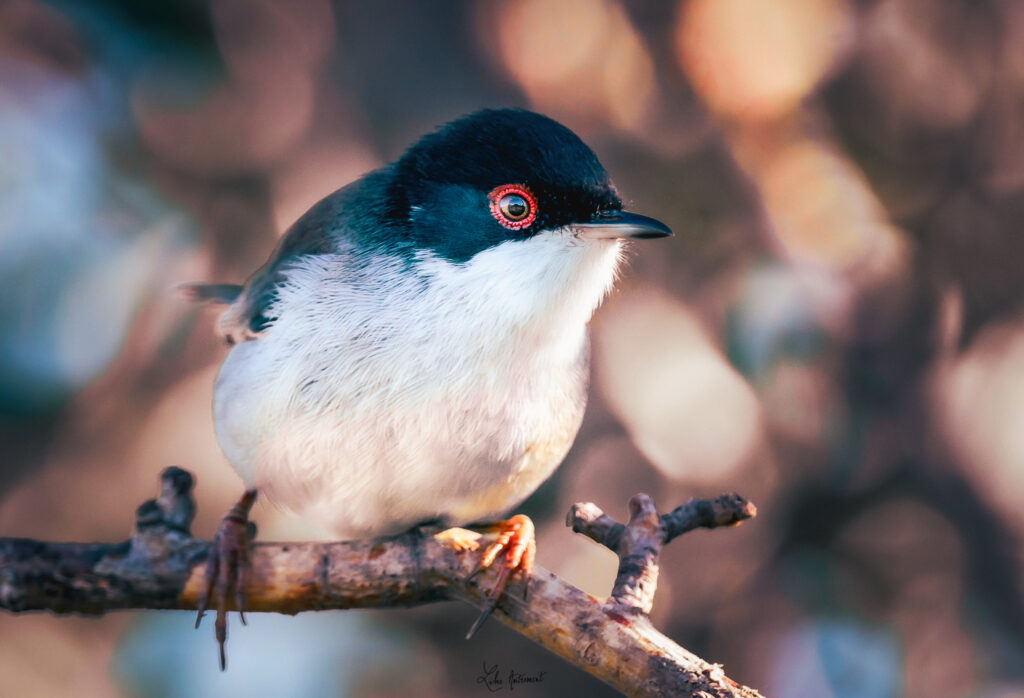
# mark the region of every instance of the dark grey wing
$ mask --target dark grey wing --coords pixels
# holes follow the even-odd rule
[[[250,277],[241,293],[221,318],[220,327],[231,343],[255,338],[270,327],[274,320],[272,309],[277,298],[277,290],[289,265],[301,256],[332,253],[342,249],[344,241],[357,241],[362,244],[386,227],[386,185],[389,174],[389,167],[372,173],[327,196],[312,207],[287,230],[278,248],[263,267]]]

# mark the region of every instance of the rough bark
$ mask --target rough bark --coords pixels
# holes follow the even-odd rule
[[[621,567],[611,596],[606,603],[574,587],[542,568],[535,568],[530,578],[528,599],[522,599],[522,579],[515,579],[493,613],[495,618],[629,696],[758,696],[758,692],[729,680],[720,666],[702,660],[657,631],[646,616],[657,584],[657,556],[665,542],[690,529],[734,524],[755,514],[753,506],[735,494],[708,502],[695,500],[660,518],[648,496],[639,494],[630,501],[631,520],[623,527],[591,504],[577,504],[569,514],[569,525],[618,553]],[[27,539],[0,539],[0,608],[15,612],[49,610],[58,613],[98,614],[117,609],[195,609],[203,581],[209,542],[192,537],[188,531],[194,511],[191,475],[179,468],[169,468],[163,475],[161,496],[140,506],[132,539],[118,544],[44,542]],[[252,575],[247,593],[249,610],[291,613],[313,610],[404,606],[458,599],[481,609],[486,603],[494,572],[472,576],[483,548],[460,549],[436,530],[422,530],[373,540],[328,543],[259,543],[254,546]]]

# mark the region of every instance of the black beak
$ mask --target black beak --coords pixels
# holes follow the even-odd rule
[[[590,239],[614,239],[623,238],[646,239],[661,238],[671,236],[672,232],[666,225],[652,218],[627,212],[617,211],[597,214],[588,222],[572,224],[579,237]]]

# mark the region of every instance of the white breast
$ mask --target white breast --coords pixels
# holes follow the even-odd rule
[[[218,437],[228,458],[249,484],[336,535],[358,537],[398,531],[425,520],[440,517],[456,525],[501,514],[524,499],[558,466],[574,438],[585,406],[587,375],[587,321],[613,280],[620,250],[618,242],[585,242],[558,230],[488,249],[461,265],[424,253],[413,261],[382,255],[360,266],[352,255],[338,254],[305,258],[288,271],[271,314],[278,318],[264,336],[233,347],[217,379],[214,406]]]

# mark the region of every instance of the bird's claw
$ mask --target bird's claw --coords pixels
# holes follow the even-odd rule
[[[523,600],[527,595],[530,571],[532,570],[536,549],[534,526],[531,520],[525,515],[516,515],[506,521],[497,522],[494,526],[499,532],[495,540],[485,551],[478,566],[468,575],[471,579],[494,563],[500,553],[504,553],[504,561],[493,588],[481,613],[466,635],[466,640],[471,638],[493,611],[505,590],[512,574],[521,571],[524,582]]]
[[[226,668],[225,644],[227,635],[227,601],[230,593],[234,592],[234,601],[242,623],[246,624],[244,613],[246,605],[246,595],[252,567],[251,547],[256,528],[247,518],[256,497],[256,490],[248,490],[222,521],[211,545],[206,562],[205,581],[197,603],[197,615],[195,625],[198,629],[212,595],[216,609],[215,634],[218,644],[221,671]]]

